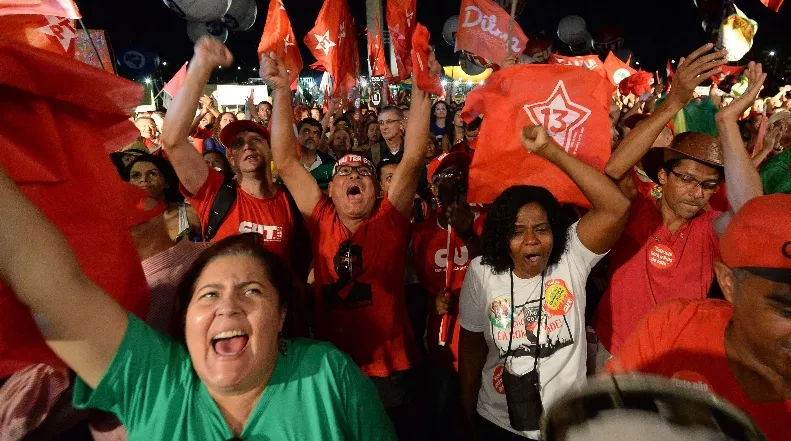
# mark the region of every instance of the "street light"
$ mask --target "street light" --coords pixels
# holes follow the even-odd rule
[[[145,84],[151,84],[152,81],[150,77],[149,79],[148,77],[144,79]]]
[[[163,66],[167,66],[167,61],[164,61],[162,62]]]
[[[360,81],[360,85],[362,88],[366,88],[368,84],[368,82],[365,78],[361,78]]]
[[[640,64],[640,62],[639,61],[635,61],[635,65],[639,66]]]
[[[674,59],[670,61],[672,62],[670,63],[676,63],[676,60]]]
[[[776,55],[775,51],[771,51],[769,52],[769,56],[775,57],[774,56]]]

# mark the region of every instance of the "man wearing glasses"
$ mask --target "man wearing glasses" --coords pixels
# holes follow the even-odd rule
[[[405,120],[403,111],[397,106],[391,105],[383,108],[378,115],[378,122],[382,139],[379,143],[372,145],[367,153],[367,157],[376,167],[381,161],[385,160],[399,162],[403,156]]]
[[[716,115],[719,138],[708,134],[689,132],[676,135],[668,147],[651,147],[666,125],[693,97],[694,88],[725,62],[722,51],[704,55],[712,48],[705,46],[692,53],[680,66],[668,97],[650,116],[635,126],[616,149],[605,168],[605,172],[620,184],[621,189],[633,202],[623,235],[612,249],[609,276],[610,283],[595,313],[593,325],[602,346],[611,353],[615,353],[645,315],[656,305],[672,299],[700,300],[706,298],[714,277],[714,262],[719,259],[720,251],[718,237],[724,231],[734,212],[752,198],[762,194],[760,178],[752,164],[740,135],[737,121],[743,111],[751,105],[763,81],[759,66],[752,66],[747,70],[750,82],[748,92]],[[639,193],[629,172],[640,160],[647,176],[661,187],[661,196],[657,201]],[[723,180],[728,180],[727,197],[732,211],[720,212],[708,209],[709,200],[720,188]],[[609,354],[600,350],[599,366]]]

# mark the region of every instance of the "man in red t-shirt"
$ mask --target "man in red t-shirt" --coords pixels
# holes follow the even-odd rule
[[[273,154],[280,176],[291,191],[301,212],[307,217],[314,251],[315,293],[315,331],[318,338],[329,340],[341,349],[349,353],[365,374],[371,377],[391,415],[398,413],[397,408],[415,412],[415,406],[409,406],[413,390],[404,390],[405,377],[417,362],[417,350],[408,319],[404,294],[404,279],[410,215],[427,145],[430,102],[429,95],[413,85],[411,112],[412,116],[407,127],[404,156],[397,167],[386,196],[377,202],[378,186],[374,164],[359,154],[350,153],[339,159],[334,168],[328,197],[323,194],[315,180],[299,161],[291,116],[291,98],[287,71],[282,61],[274,54],[263,54],[259,73],[273,90],[274,97],[272,118],[270,124],[273,134]],[[409,421],[395,421],[396,428],[401,433]],[[439,74],[439,66],[434,59],[429,65]]]
[[[694,88],[707,77],[709,71],[725,63],[724,51],[705,55],[712,47],[707,44],[691,54],[680,66],[667,99],[625,137],[606,165],[605,172],[614,180],[621,181],[640,160],[648,177],[661,186],[662,196],[656,201],[640,194],[634,187],[635,183],[627,179],[619,185],[624,194],[633,200],[624,233],[610,253],[610,283],[596,311],[592,324],[605,350],[615,353],[643,316],[656,305],[670,299],[702,299],[706,297],[714,277],[713,264],[719,254],[717,235],[722,233],[733,212],[705,211],[709,200],[720,189],[723,178],[730,182],[727,198],[735,211],[753,197],[762,194],[760,179],[746,152],[737,124],[740,113],[751,104],[761,88],[760,67],[753,77],[747,93],[717,114],[719,139],[706,134],[687,132],[676,136],[668,147],[650,148],[670,119],[692,99]]]
[[[754,198],[738,211],[721,239],[722,260],[715,263],[717,278],[727,300],[675,300],[659,306],[646,316],[616,355],[606,366],[611,373],[637,371],[661,375],[689,383],[695,388],[705,388],[731,402],[752,417],[770,441],[789,441],[791,434],[788,425],[791,420],[791,229],[787,228],[791,221],[791,195],[778,194]]]
[[[233,57],[224,45],[212,39],[204,39],[195,44],[195,53],[182,88],[176,96],[167,114],[162,139],[163,145],[180,179],[182,191],[200,218],[203,231],[214,235],[206,238],[215,241],[240,233],[258,233],[262,235],[264,246],[288,262],[299,275],[306,266],[302,261],[309,252],[309,247],[296,247],[295,231],[301,224],[299,212],[292,208],[287,190],[273,183],[271,172],[270,136],[268,130],[255,122],[247,120],[236,121],[227,125],[220,134],[222,143],[228,148],[229,160],[236,173],[236,181],[226,181],[221,173],[207,166],[202,157],[187,140],[193,116],[193,110],[212,71],[219,65],[230,65]],[[222,187],[230,184],[236,193],[235,199],[222,223],[212,232],[207,227]]]

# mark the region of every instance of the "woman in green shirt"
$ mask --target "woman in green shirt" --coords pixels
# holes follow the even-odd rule
[[[93,407],[115,413],[126,427],[130,440],[227,440],[235,437],[246,440],[395,440],[394,431],[372,384],[347,356],[327,343],[281,338],[293,287],[291,274],[275,255],[263,249],[257,235],[236,236],[220,241],[201,255],[180,286],[183,309],[185,345],[163,336],[126,311],[84,275],[64,236],[26,199],[0,167],[0,206],[5,226],[0,231],[0,277],[32,311],[49,346],[80,376],[73,395],[77,407]]]

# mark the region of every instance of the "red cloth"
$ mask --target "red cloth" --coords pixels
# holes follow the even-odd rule
[[[608,78],[612,84],[617,87],[622,80],[637,72],[627,64],[617,58],[611,51],[606,58],[603,65]]]
[[[611,155],[609,130],[610,124],[608,112],[613,87],[597,73],[570,65],[515,65],[491,75],[484,86],[477,87],[468,94],[462,117],[469,123],[479,114],[485,115],[477,140],[476,153],[470,168],[468,202],[490,203],[504,190],[513,185],[523,184],[543,186],[552,192],[561,202],[591,207],[572,180],[556,167],[538,156],[529,154],[521,144],[519,132],[527,125],[543,124],[555,141],[568,152],[601,171]]]
[[[334,82],[333,97],[344,96],[350,92],[356,84],[360,69],[356,35],[356,28],[346,0],[325,0],[313,27],[304,38],[304,42],[318,61],[312,66],[318,66],[330,74]]]
[[[412,37],[412,61],[414,72],[415,81],[418,87],[423,91],[437,95],[443,95],[444,91],[441,82],[440,75],[432,77],[429,74],[430,65],[429,64],[429,58],[433,50],[429,43],[430,37],[429,30],[419,23],[416,27]]]
[[[387,65],[387,61],[380,27],[378,17],[376,20],[376,33],[374,36],[368,29],[368,51],[369,63],[371,67],[373,76],[382,76],[391,77],[391,74]]]
[[[412,60],[410,55],[412,48],[412,35],[417,23],[415,14],[416,8],[416,0],[388,0],[386,6],[386,19],[390,34],[398,71],[398,77],[402,80],[409,78],[412,72]]]
[[[416,365],[419,357],[407,314],[404,290],[404,279],[409,228],[409,220],[396,210],[387,198],[383,198],[369,219],[352,234],[341,221],[332,200],[325,196],[317,205],[307,223],[313,245],[315,284],[316,337],[331,342],[350,355],[367,376],[386,377]],[[354,272],[353,280],[347,284],[340,281],[336,265],[347,260],[350,255]],[[344,247],[344,242],[351,243],[353,247]]]
[[[204,153],[204,141],[207,139],[212,137],[213,132],[211,129],[198,127],[197,131],[193,136],[194,143],[194,147],[198,150],[199,153]]]
[[[67,18],[39,15],[9,15],[0,17],[0,40],[14,40],[24,45],[73,58],[76,50],[76,35],[75,20]]]
[[[429,356],[437,366],[450,371],[458,372],[458,347],[460,332],[460,327],[458,322],[459,312],[459,296],[466,272],[470,262],[469,252],[463,241],[452,232],[452,244],[454,265],[451,282],[451,310],[449,316],[451,321],[446,346],[438,346],[438,340],[442,316],[435,314],[430,309],[426,331],[426,337]],[[435,213],[424,221],[413,226],[411,234],[411,248],[414,264],[420,284],[432,295],[436,295],[445,289],[448,252],[447,247],[447,230],[440,227]]]
[[[183,85],[187,75],[187,64],[186,61],[175,75],[165,84],[163,88],[164,92],[172,97],[176,96],[176,95]]]
[[[643,317],[656,305],[671,299],[705,299],[714,278],[713,262],[719,259],[719,243],[711,224],[722,213],[713,211],[704,212],[686,223],[672,234],[662,222],[655,200],[639,196],[632,205],[624,232],[611,251],[610,283],[595,313],[593,325],[603,345],[612,353],[616,353]]]
[[[0,2],[0,16],[9,15],[32,14],[36,15],[62,17],[72,19],[78,19],[82,16],[73,0],[39,0],[33,1],[5,0]]]
[[[671,60],[667,60],[666,71],[667,82],[671,82],[674,75],[675,74],[670,61]]]
[[[791,400],[758,403],[751,401],[734,376],[725,351],[725,331],[733,314],[733,306],[726,301],[711,299],[698,301],[678,300],[668,302],[656,308],[647,315],[614,358],[607,363],[607,370],[612,373],[631,372],[640,372],[659,375],[689,383],[694,387],[704,387],[733,404],[749,415],[766,436],[768,441],[791,441],[788,423],[791,419]]]
[[[640,70],[623,80],[618,84],[619,92],[623,95],[633,94],[638,97],[651,92],[651,84],[650,82],[653,78],[652,73]]]
[[[472,53],[498,65],[508,56],[521,54],[525,49],[528,39],[518,24],[514,20],[510,42],[506,42],[509,28],[510,14],[492,0],[462,0],[461,11],[456,38],[456,49]]]
[[[604,77],[606,77],[606,73],[603,64],[597,55],[590,55],[573,57],[563,56],[556,54],[550,54],[549,64],[555,64],[568,65],[582,67],[597,72]]]
[[[150,302],[148,290],[132,239],[128,232],[131,204],[116,195],[123,194],[124,186],[107,154],[133,141],[140,133],[127,118],[142,97],[142,89],[139,85],[77,61],[6,40],[0,40],[0,65],[4,66],[0,80],[0,92],[4,98],[3,107],[7,120],[0,130],[0,139],[4,140],[0,163],[25,194],[63,233],[87,275],[126,309],[143,318]],[[44,342],[29,312],[7,287],[0,286],[0,379],[30,365],[42,363],[57,367],[65,367]]]
[[[732,82],[735,82],[738,77],[747,66],[730,66],[724,65],[720,66],[721,72],[717,74],[711,76],[712,82],[718,85],[723,83],[728,84]]]
[[[289,78],[291,81],[291,90],[297,90],[298,76],[303,67],[303,62],[290,21],[282,1],[275,1],[273,0],[269,2],[269,9],[263,33],[257,50],[259,59],[263,53],[270,52],[275,52],[284,62],[289,73]]]
[[[779,8],[780,8],[783,2],[783,0],[761,0],[761,4],[762,3],[767,7],[775,12],[779,12]]]

